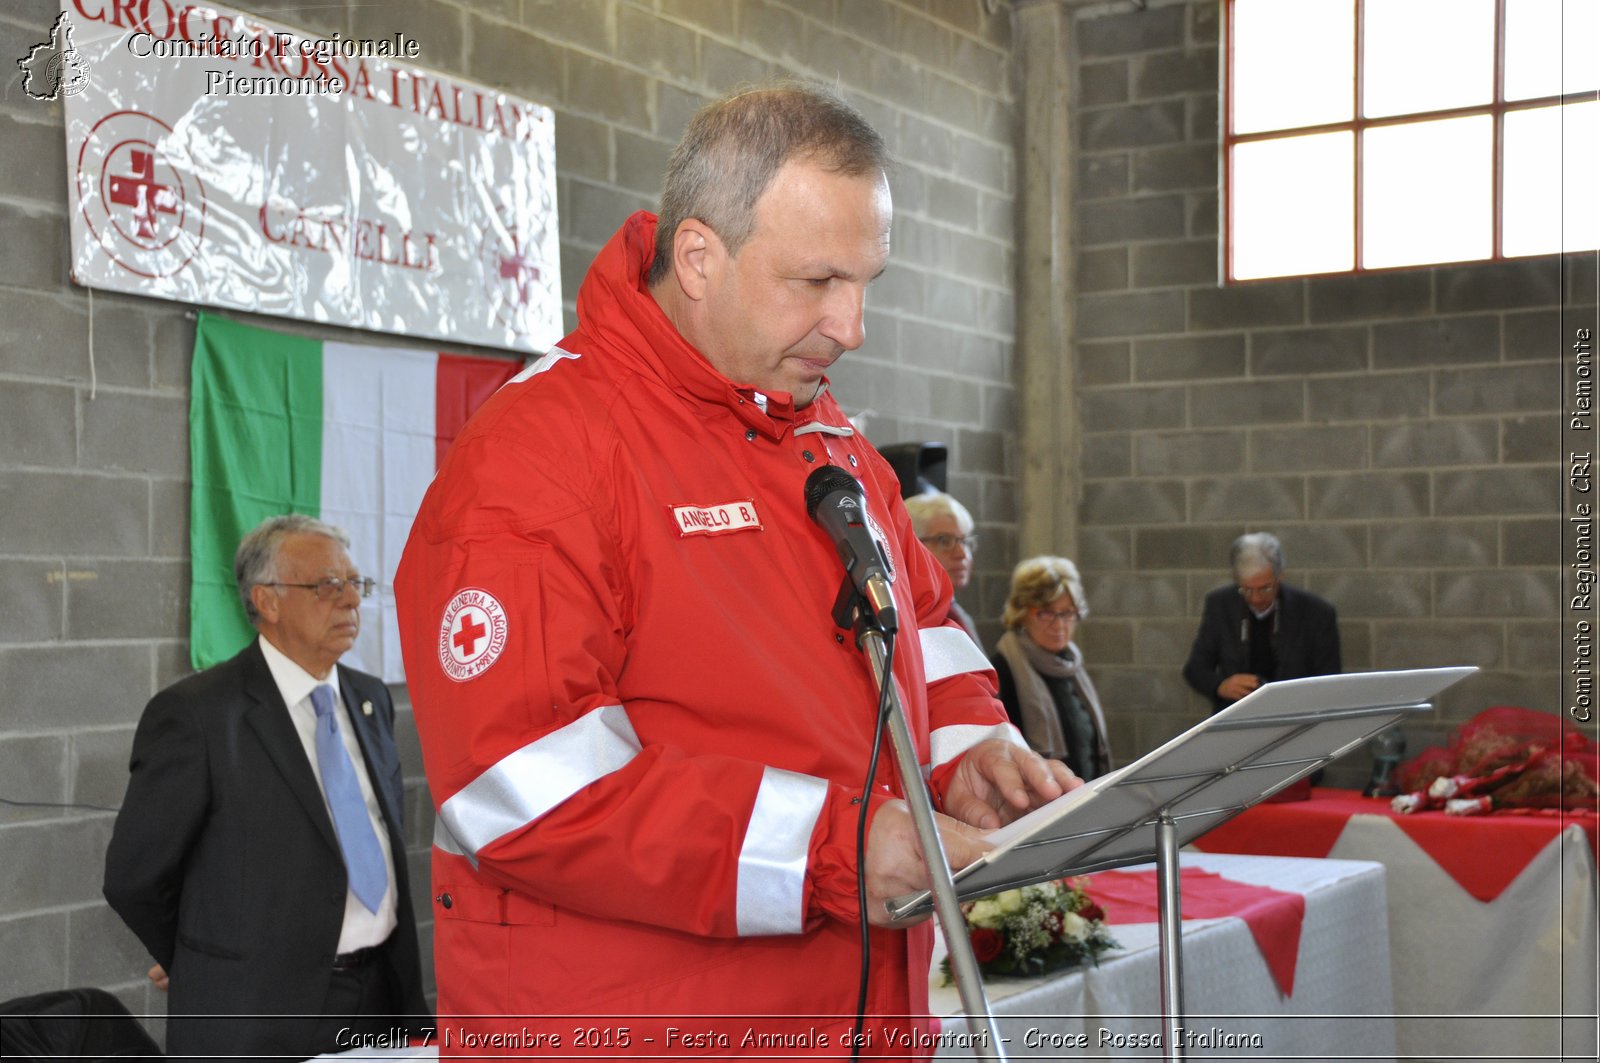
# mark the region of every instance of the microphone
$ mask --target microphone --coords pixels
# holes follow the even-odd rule
[[[890,588],[893,578],[887,559],[867,525],[866,508],[860,481],[839,466],[826,465],[818,468],[808,477],[805,486],[805,497],[808,516],[826,531],[836,548],[849,578],[885,631],[893,632],[897,629],[896,611]]]

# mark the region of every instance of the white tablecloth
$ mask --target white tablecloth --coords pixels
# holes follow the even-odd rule
[[[1600,965],[1596,872],[1592,853],[1581,827],[1571,825],[1554,838],[1492,903],[1475,900],[1387,816],[1352,816],[1329,857],[1380,861],[1388,870],[1389,921],[1398,1045],[1404,1057],[1448,1063],[1467,1058],[1492,1063],[1510,1058],[1596,1060],[1597,971]]]
[[[1303,894],[1306,900],[1292,997],[1282,998],[1244,921],[1233,918],[1184,921],[1182,946],[1187,1029],[1194,1038],[1186,1049],[1188,1059],[1287,1058],[1310,1055],[1321,1061],[1393,1061],[1396,1055],[1385,908],[1384,868],[1376,863],[1184,852],[1181,862],[1235,880]],[[1102,956],[1100,966],[1038,979],[992,981],[987,988],[1008,1058],[1161,1058],[1161,1048],[1136,1043],[1159,1034],[1159,967],[1156,923],[1113,926],[1122,948]],[[318,1059],[419,1061],[437,1058],[436,1048],[359,1049]],[[962,1018],[946,1019],[939,1058],[973,1058]],[[935,957],[931,1002],[935,1014],[957,1017],[963,1010],[955,987],[937,987],[940,948]]]
[[[1383,867],[1371,862],[1247,856],[1184,852],[1181,862],[1234,880],[1304,894],[1306,904],[1292,997],[1282,998],[1244,921],[1234,918],[1184,921],[1182,945],[1186,1030],[1197,1039],[1186,1047],[1187,1059],[1263,1058],[1285,1059],[1308,1054],[1322,1060],[1391,1060],[1396,1056]],[[1115,925],[1112,929],[1124,949],[1102,956],[1100,965],[1040,979],[991,979],[986,989],[1010,1058],[1161,1058],[1161,1048],[1133,1043],[1159,1033],[1160,983],[1156,924]],[[960,1019],[947,1020],[940,1058],[972,1058],[972,1049],[962,1044],[966,1024]],[[954,1016],[963,1010],[955,987],[936,987],[932,993],[935,1013]]]

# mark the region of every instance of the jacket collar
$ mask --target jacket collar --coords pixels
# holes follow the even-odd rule
[[[627,220],[595,258],[576,299],[580,328],[606,347],[606,357],[626,364],[688,398],[726,407],[742,424],[775,441],[793,428],[818,425],[835,434],[849,434],[849,424],[827,395],[827,379],[817,400],[797,411],[788,393],[769,393],[759,397],[754,387],[732,381],[716,369],[674,326],[647,287],[646,277],[654,252],[657,217],[641,210]]]

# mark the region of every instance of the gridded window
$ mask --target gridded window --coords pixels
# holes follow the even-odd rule
[[[1227,0],[1226,126],[1224,131],[1227,280],[1243,280],[1320,273],[1351,272],[1589,250],[1600,246],[1600,0]]]

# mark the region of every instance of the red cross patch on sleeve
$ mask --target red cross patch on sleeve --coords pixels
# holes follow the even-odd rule
[[[485,590],[469,588],[458,592],[445,607],[439,634],[439,653],[442,669],[449,678],[457,682],[464,682],[480,675],[493,665],[505,648],[508,626],[506,613],[500,602]]]

